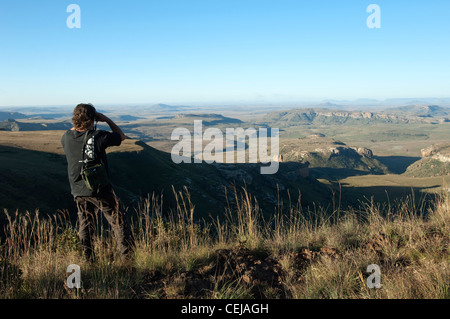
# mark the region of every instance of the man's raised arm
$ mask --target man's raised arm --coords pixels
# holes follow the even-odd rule
[[[96,120],[100,122],[104,122],[108,124],[112,131],[117,133],[120,134],[122,142],[123,141],[127,138],[123,132],[120,128],[120,127],[115,124],[112,120],[103,114],[98,112],[96,114]]]

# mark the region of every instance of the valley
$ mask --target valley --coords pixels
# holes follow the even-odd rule
[[[256,198],[268,217],[280,206],[301,198],[301,205],[312,208],[319,204],[325,208],[335,207],[337,200],[343,208],[351,207],[357,209],[364,201],[373,200],[385,204],[410,196],[420,201],[448,189],[449,175],[447,156],[448,138],[450,132],[449,109],[445,107],[424,105],[359,111],[321,109],[316,107],[284,109],[280,107],[217,108],[159,105],[148,107],[100,109],[112,117],[130,138],[120,147],[110,149],[111,169],[117,190],[125,206],[132,211],[149,193],[165,197],[169,208],[175,199],[173,193],[188,190],[201,218],[221,216],[225,207],[234,201],[227,191],[244,187]],[[60,143],[61,136],[70,126],[70,113],[54,110],[55,117],[41,109],[31,108],[22,112],[0,109],[4,125],[0,127],[0,161],[2,169],[0,183],[0,209],[39,210],[51,213],[57,210],[74,209],[66,176],[65,158]],[[193,132],[193,122],[202,120],[203,129],[216,128],[223,131],[227,128],[280,128],[280,146],[279,171],[272,176],[258,174],[262,164],[230,164],[222,163],[174,164],[169,153],[177,142],[170,139],[175,128],[185,127]]]

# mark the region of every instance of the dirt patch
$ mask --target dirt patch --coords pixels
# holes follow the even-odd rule
[[[323,247],[317,250],[311,250],[307,248],[304,248],[299,251],[290,254],[294,261],[294,267],[298,269],[303,269],[305,268],[322,256],[327,256],[333,258],[340,258],[340,253],[335,248],[327,247]]]
[[[223,283],[235,281],[236,282],[243,282],[246,286],[250,288],[253,295],[258,298],[263,298],[267,297],[262,288],[272,287],[271,293],[275,293],[281,297],[285,297],[285,293],[282,287],[283,270],[280,264],[275,260],[262,254],[252,254],[248,249],[241,247],[231,250],[220,250],[216,251],[216,267],[214,271],[218,281]]]
[[[287,298],[289,293],[285,288],[283,282],[286,272],[278,261],[270,257],[265,252],[251,251],[244,247],[237,247],[232,249],[225,249],[217,250],[207,264],[200,266],[193,270],[169,275],[164,275],[156,271],[145,274],[143,285],[134,289],[140,297],[145,297],[153,296],[157,298],[167,298],[171,299],[184,298],[252,298],[260,299]],[[293,266],[298,277],[314,262],[325,256],[332,258],[340,258],[340,254],[335,248],[325,247],[315,250],[304,248],[296,252],[288,253],[289,257],[293,262]]]
[[[302,280],[302,275],[309,266],[323,257],[327,257],[335,259],[341,257],[341,255],[337,249],[330,247],[323,247],[316,250],[312,250],[308,248],[303,248],[298,251],[289,254],[290,258],[293,262],[294,275],[299,281]]]
[[[226,298],[235,297],[252,297],[260,299],[277,297],[285,299],[286,295],[282,285],[283,269],[277,261],[263,254],[253,252],[243,247],[238,248],[217,250],[209,263],[193,270],[167,276],[155,271],[147,273],[144,278],[144,285],[138,288],[139,293],[144,295],[150,292],[160,298],[215,298],[219,295]]]

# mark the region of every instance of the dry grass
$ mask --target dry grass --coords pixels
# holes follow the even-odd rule
[[[69,220],[67,211],[44,219],[38,213],[21,215],[6,213],[5,238],[1,244],[0,267],[0,298],[186,298],[184,274],[208,266],[218,250],[244,246],[253,253],[268,256],[277,261],[283,270],[282,279],[283,295],[269,285],[261,285],[262,295],[271,298],[449,298],[449,244],[450,200],[448,196],[436,197],[434,208],[426,211],[414,205],[413,199],[407,199],[396,207],[380,207],[369,201],[360,210],[327,212],[321,209],[305,212],[301,207],[299,197],[295,204],[281,205],[271,220],[263,220],[261,212],[255,199],[244,189],[235,191],[227,208],[225,219],[199,223],[195,221],[195,208],[187,191],[175,192],[178,204],[176,211],[162,212],[163,198],[154,195],[142,201],[136,210],[137,218],[131,221],[137,244],[135,257],[131,264],[120,261],[116,247],[108,228],[98,222],[95,249],[99,259],[95,264],[88,263],[81,255],[76,228]],[[256,297],[249,286],[238,280],[222,283],[217,279],[206,298],[247,298]],[[67,276],[66,269],[69,264],[79,264],[82,272],[82,289],[68,289],[65,284]],[[371,264],[380,265],[382,288],[368,289],[366,268]]]
[[[17,132],[5,131],[0,131],[0,145],[22,149],[44,152],[61,155],[65,155],[64,151],[60,142],[62,137],[66,131],[55,131],[21,131]],[[142,150],[142,146],[137,145],[136,140],[126,139],[120,147],[112,147],[108,149],[108,153],[117,152],[131,152],[135,151],[138,152]]]

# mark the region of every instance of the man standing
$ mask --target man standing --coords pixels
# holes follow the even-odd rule
[[[92,104],[80,104],[74,109],[72,121],[74,127],[65,133],[61,141],[67,158],[69,179],[71,190],[78,208],[79,235],[86,258],[92,261],[95,260],[92,243],[94,228],[94,217],[98,210],[102,212],[112,228],[122,255],[128,259],[134,251],[134,241],[130,227],[124,214],[119,208],[119,201],[110,183],[100,189],[91,190],[84,181],[81,172],[84,162],[103,163],[106,167],[106,171],[109,176],[106,152],[106,148],[113,146],[120,146],[126,137],[120,128],[110,119],[97,111]],[[113,132],[93,129],[95,121],[107,123]]]

